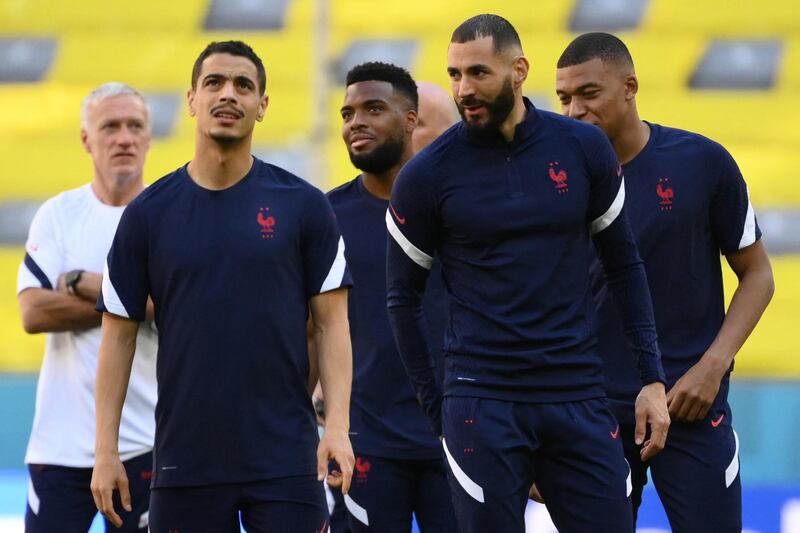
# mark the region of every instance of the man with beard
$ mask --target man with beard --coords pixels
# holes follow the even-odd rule
[[[254,124],[263,119],[267,108],[266,73],[260,58],[243,42],[229,41],[209,44],[195,61],[188,98],[190,114],[197,117],[195,155],[191,162],[150,186],[124,212],[106,263],[98,309],[104,312],[97,380],[97,459],[91,485],[96,505],[111,521],[119,522],[111,496],[117,488],[123,508],[131,508],[127,479],[116,448],[119,419],[133,353],[133,342],[148,294],[152,296],[160,339],[158,358],[158,395],[150,519],[152,531],[192,531],[239,532],[239,520],[249,532],[288,531],[303,533],[326,531],[328,516],[322,482],[330,459],[337,462],[343,474],[343,491],[347,493],[354,460],[348,436],[350,387],[352,367],[347,318],[347,287],[351,284],[344,257],[344,248],[330,204],[322,193],[300,178],[250,155]],[[309,366],[305,332],[309,308],[314,320],[321,384],[327,399],[327,431],[320,442],[307,385]]]
[[[626,362],[630,359],[622,328],[607,290],[598,288],[598,337],[611,407],[620,423],[620,434],[632,472],[632,509],[635,522],[649,468],[673,531],[729,533],[742,531],[738,444],[727,397],[734,356],[753,330],[775,290],[771,269],[744,179],[731,155],[720,145],[697,134],[640,120],[636,103],[639,86],[631,56],[623,41],[608,33],[591,33],[579,36],[567,46],[558,62],[556,90],[565,115],[600,126],[610,138],[628,179],[630,221],[647,270],[669,391],[666,397],[673,422],[664,450],[654,459],[643,461],[633,437],[633,410],[637,381]],[[720,257],[721,252],[740,280],[726,315]]]
[[[343,138],[353,165],[362,171],[360,176],[328,193],[346,244],[346,258],[356,284],[349,294],[349,320],[353,348],[354,370],[351,404],[351,437],[356,458],[355,473],[350,493],[344,498],[350,517],[351,530],[355,532],[407,533],[411,531],[412,515],[416,517],[422,533],[456,531],[443,456],[439,441],[415,396],[395,346],[386,308],[386,258],[387,236],[384,221],[394,180],[401,167],[413,156],[412,134],[417,124],[418,93],[414,80],[404,69],[390,64],[372,62],[356,66],[347,74],[345,99],[341,109]],[[444,292],[439,274],[429,286],[425,298],[426,340],[432,355],[431,368],[441,369],[441,347],[444,325]]]
[[[589,241],[596,244],[628,334],[642,386],[636,406],[636,440],[643,445],[643,456],[648,459],[663,447],[669,422],[660,359],[646,277],[625,215],[623,179],[612,146],[598,128],[536,109],[521,93],[529,68],[514,26],[497,15],[479,15],[464,22],[453,34],[448,51],[448,72],[462,120],[409,162],[400,173],[392,191],[386,222],[390,235],[387,260],[388,308],[397,343],[418,395],[443,440],[456,515],[462,532],[523,532],[528,489],[536,480],[557,528],[562,532],[632,533],[629,469],[625,461],[617,424],[604,399],[602,367],[592,329],[593,307],[589,283]],[[444,399],[430,362],[421,301],[434,254],[441,261],[449,308],[444,345],[445,368]]]

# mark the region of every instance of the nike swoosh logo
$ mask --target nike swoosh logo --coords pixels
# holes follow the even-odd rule
[[[611,438],[616,440],[618,438],[620,429],[619,425],[617,425],[616,430],[610,433]]]
[[[724,418],[724,413],[719,416],[719,417],[716,421],[712,420],[710,422],[713,428],[714,427],[715,428],[719,426]]]
[[[401,225],[405,224],[406,220],[405,217],[401,217],[396,211],[392,205],[390,203],[390,208],[393,214],[396,219]]]

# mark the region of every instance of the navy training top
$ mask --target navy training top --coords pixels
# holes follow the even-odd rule
[[[652,298],[664,370],[669,388],[700,359],[717,335],[725,315],[720,253],[728,254],[752,245],[761,235],[744,180],[734,160],[722,146],[700,135],[650,123],[651,136],[640,153],[623,167],[626,179],[628,217],[644,262]],[[604,364],[607,391],[616,415],[622,420],[632,424],[634,402],[640,386],[638,377],[628,363],[632,355],[625,341],[621,321],[600,275],[596,295],[598,306],[598,345]],[[728,379],[726,374],[715,402],[719,408],[727,401]],[[603,270],[598,263],[596,273]]]
[[[623,176],[610,143],[599,128],[534,108],[526,98],[527,117],[516,127],[514,139],[508,144],[499,134],[491,139],[476,139],[462,122],[454,126],[404,166],[395,184],[386,221],[391,237],[387,254],[389,312],[398,346],[426,412],[437,428],[441,425],[441,393],[429,368],[427,350],[422,333],[420,300],[434,253],[440,258],[449,302],[449,317],[445,334],[445,394],[528,402],[576,401],[604,396],[602,370],[594,333],[594,313],[589,272],[591,235],[600,252],[610,284],[627,319],[629,339],[638,358],[640,378],[644,384],[664,380],[644,269],[625,215]]]
[[[350,415],[351,441],[356,452],[375,456],[400,459],[436,459],[442,456],[441,445],[417,399],[397,351],[389,321],[386,303],[386,256],[387,236],[385,216],[390,201],[373,196],[364,186],[360,176],[327,193],[346,244],[346,260],[355,284],[348,294],[349,319],[354,365]],[[425,313],[429,347],[437,377],[441,381],[442,363],[441,348],[443,340],[446,298],[437,262],[426,289],[423,308]]]
[[[168,487],[236,483],[316,473],[317,426],[306,382],[309,368],[306,332],[309,299],[314,295],[351,284],[344,257],[344,247],[329,203],[323,193],[301,179],[277,167],[255,159],[246,177],[224,191],[203,189],[192,180],[184,166],[148,187],[125,209],[108,256],[98,310],[141,321],[145,316],[146,297],[152,296],[159,335],[157,367],[158,388],[153,487]]]

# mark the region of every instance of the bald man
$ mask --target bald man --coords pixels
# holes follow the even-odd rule
[[[440,86],[430,82],[417,82],[419,101],[417,125],[412,134],[412,146],[414,154],[419,152],[450,127],[458,121],[457,109],[451,96]]]

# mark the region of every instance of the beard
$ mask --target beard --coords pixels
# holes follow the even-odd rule
[[[389,139],[369,152],[357,154],[348,151],[351,162],[359,170],[373,174],[381,174],[398,164],[402,157],[405,147],[405,139],[402,137]]]
[[[501,124],[503,123],[512,111],[515,102],[514,91],[510,75],[505,81],[498,95],[491,101],[477,99],[472,97],[463,99],[459,102],[456,102],[461,117],[469,133],[474,136],[483,138],[495,136],[499,132]],[[488,118],[484,124],[470,122],[466,117],[464,107],[471,107],[477,105],[482,105],[486,109]]]

